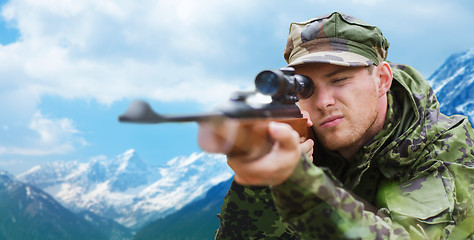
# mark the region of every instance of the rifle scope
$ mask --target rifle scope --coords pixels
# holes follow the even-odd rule
[[[309,77],[303,75],[295,74],[294,68],[289,67],[279,70],[266,70],[259,73],[255,79],[255,85],[257,90],[262,94],[272,96],[272,100],[296,102],[300,99],[307,99],[313,94],[314,90],[314,85],[312,81]]]

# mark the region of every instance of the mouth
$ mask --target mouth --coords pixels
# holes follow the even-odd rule
[[[323,128],[328,128],[333,127],[337,125],[343,121],[343,117],[341,116],[331,116],[325,119],[325,120],[321,122],[320,127]]]

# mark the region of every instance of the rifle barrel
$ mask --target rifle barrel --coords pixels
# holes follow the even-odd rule
[[[119,122],[142,123],[155,123],[176,122],[180,122],[205,121],[224,117],[221,113],[217,112],[203,113],[199,114],[181,115],[161,115],[157,113],[152,109],[148,103],[140,100],[136,100],[131,103],[129,107],[125,113],[119,116]]]

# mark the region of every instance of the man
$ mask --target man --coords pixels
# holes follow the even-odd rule
[[[447,117],[439,113],[439,104],[431,89],[419,74],[409,66],[389,64],[385,61],[389,44],[378,28],[347,15],[333,13],[307,22],[291,24],[285,58],[290,66],[295,68],[297,73],[310,77],[315,85],[315,91],[309,99],[301,100],[299,105],[316,137],[300,143],[299,135],[286,124],[273,122],[268,125],[268,133],[274,143],[271,151],[262,157],[240,156],[228,156],[228,163],[235,173],[234,181],[226,197],[219,217],[221,224],[216,234],[216,239],[467,239],[474,239],[474,132],[467,119],[460,116]],[[205,150],[224,152],[209,136],[209,126],[200,126],[200,145]]]

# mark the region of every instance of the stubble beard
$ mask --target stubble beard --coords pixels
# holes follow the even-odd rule
[[[334,127],[327,129],[319,129],[316,127],[315,131],[319,141],[324,147],[332,151],[342,151],[345,149],[352,148],[356,146],[361,146],[369,139],[364,139],[367,134],[369,129],[375,124],[378,114],[378,112],[375,107],[368,109],[358,114],[344,114],[346,111],[334,111],[322,113],[323,119],[328,116],[332,116],[336,112],[342,112],[345,120],[340,124]]]

